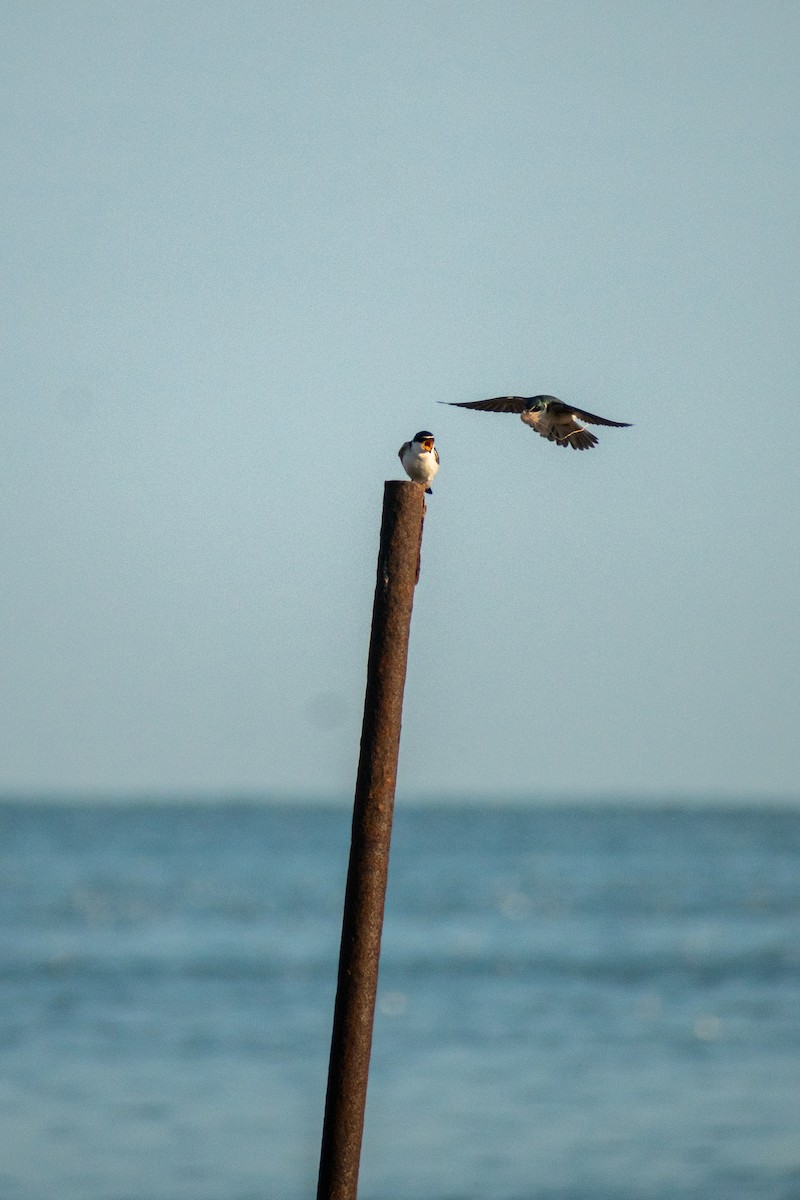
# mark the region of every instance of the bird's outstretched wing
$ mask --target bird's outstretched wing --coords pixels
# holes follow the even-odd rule
[[[592,424],[601,425],[619,428],[630,427],[630,423],[625,423],[613,421],[593,414],[584,410],[565,404],[561,404],[559,410],[563,412],[568,412],[578,419]],[[551,403],[551,409],[556,409],[555,405]]]
[[[513,413],[520,414],[526,410],[530,401],[531,397],[507,396],[472,402],[439,402],[469,409],[505,413]]]

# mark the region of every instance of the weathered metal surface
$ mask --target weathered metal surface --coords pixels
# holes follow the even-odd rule
[[[415,584],[418,580],[422,531],[425,509],[423,488],[414,482],[386,481],[371,634],[360,754],[355,793],[350,859],[346,889],[317,1200],[356,1200],[382,931],[411,616]]]

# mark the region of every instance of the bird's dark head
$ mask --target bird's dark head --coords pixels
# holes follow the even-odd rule
[[[434,435],[428,431],[418,431],[414,436],[413,442],[421,445],[428,451],[433,448],[434,442]]]
[[[559,403],[558,398],[550,395],[538,395],[529,398],[527,405],[527,411],[535,411],[545,409],[551,402]]]

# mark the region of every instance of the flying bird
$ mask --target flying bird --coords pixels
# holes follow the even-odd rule
[[[439,468],[439,455],[435,447],[433,434],[424,430],[415,434],[413,440],[404,443],[398,453],[402,466],[412,481],[423,484],[427,494],[433,494],[430,485]]]
[[[630,427],[629,423],[612,421],[567,404],[552,396],[540,395],[532,397],[508,396],[472,402],[450,403],[454,406],[483,411],[520,414],[521,420],[544,438],[563,446],[571,445],[573,449],[582,450],[591,448],[597,444],[597,438],[582,426],[581,422],[618,428]]]

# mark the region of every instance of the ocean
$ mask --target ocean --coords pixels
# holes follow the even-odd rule
[[[359,1196],[371,1200],[800,1200],[800,810],[654,807],[408,807],[397,804]],[[350,824],[349,810],[308,804],[0,804],[2,922],[0,950],[0,1200],[304,1200],[315,1195]]]

